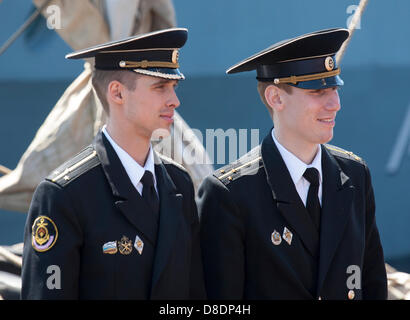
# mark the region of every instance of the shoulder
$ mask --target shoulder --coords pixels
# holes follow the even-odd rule
[[[90,145],[84,149],[75,156],[69,160],[64,163],[52,172],[52,173],[45,179],[56,184],[60,186],[60,187],[64,187],[76,180],[76,179],[101,163],[94,148]]]
[[[259,145],[241,157],[237,160],[217,170],[212,175],[225,185],[227,185],[236,180],[248,175],[255,174],[263,165],[262,158]]]
[[[185,174],[188,174],[187,170],[180,164],[175,161],[174,160],[159,153],[157,153],[158,157],[159,157],[166,168],[169,169]]]
[[[188,172],[183,166],[172,159],[165,156],[161,154],[157,153],[158,157],[160,158],[162,163],[165,168],[166,171],[169,175],[178,188],[183,188],[180,190],[186,190],[184,189],[188,186],[193,188],[193,183],[191,178]]]
[[[365,165],[365,161],[360,157],[352,152],[333,145],[327,144],[322,145],[328,150],[328,152],[337,158],[346,160],[350,160],[354,162],[361,163],[359,164]]]

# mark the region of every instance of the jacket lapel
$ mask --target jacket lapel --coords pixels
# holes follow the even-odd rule
[[[262,154],[262,158],[266,172],[268,183],[272,190],[273,198],[276,203],[277,207],[284,218],[298,235],[301,240],[312,256],[316,257],[318,253],[319,241],[319,235],[304,205],[297,192],[288,170],[272,138],[270,132],[263,141],[261,150]]]
[[[171,253],[175,248],[175,240],[182,217],[182,210],[183,196],[177,191],[176,187],[168,173],[164,165],[154,151],[155,166],[160,202],[160,217],[156,251],[154,260],[151,297],[153,298],[157,297],[157,290],[160,277],[162,273],[167,265]]]
[[[318,293],[320,291],[337,247],[343,235],[348,220],[352,212],[352,201],[355,189],[349,178],[341,169],[335,158],[330,154],[324,146],[322,146],[323,191],[322,198],[321,228],[320,241],[320,256],[318,282]]]
[[[131,224],[135,227],[155,246],[157,231],[157,223],[155,218],[150,209],[141,196],[132,184],[121,162],[112,146],[103,133],[100,131],[94,140],[93,144],[102,165],[102,167],[110,186],[113,194],[116,199],[115,204],[120,211]]]

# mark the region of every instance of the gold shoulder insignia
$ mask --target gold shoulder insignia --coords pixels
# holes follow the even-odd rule
[[[63,186],[67,184],[71,181],[85,172],[99,164],[99,160],[96,152],[91,146],[85,149],[74,157],[66,162],[50,174],[47,179]]]
[[[96,156],[96,152],[95,149],[92,153],[80,161],[67,168],[62,172],[55,176],[52,180],[54,182],[61,179],[62,178],[65,180],[69,180],[70,178],[69,174],[77,168],[91,159]]]
[[[157,152],[157,154],[162,161],[166,164],[170,164],[175,166],[182,170],[182,171],[187,172],[187,169],[179,163],[172,159]]]
[[[325,145],[326,148],[332,151],[335,151],[345,155],[347,155],[357,161],[363,161],[362,158],[361,158],[352,152],[351,151],[347,151],[341,148],[333,146],[334,145]]]
[[[230,182],[235,180],[241,176],[248,175],[256,173],[261,166],[262,161],[262,157],[260,155],[259,151],[259,147],[252,150],[233,163],[227,165],[214,172],[214,176],[226,185]]]

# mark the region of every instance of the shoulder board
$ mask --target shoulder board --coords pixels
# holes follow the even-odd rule
[[[71,159],[66,162],[51,173],[46,179],[56,183],[63,187],[84,173],[98,165],[100,162],[96,152],[92,146],[89,146]]]
[[[219,169],[214,172],[214,176],[226,185],[242,176],[256,173],[263,165],[262,158],[260,152],[260,146],[258,146],[237,160]]]
[[[361,158],[353,153],[354,152],[347,151],[343,149],[332,145],[327,144],[323,145],[334,155],[343,157],[348,159],[352,159],[359,162],[363,162],[362,158]]]
[[[165,164],[170,164],[175,166],[185,172],[187,172],[187,169],[180,164],[178,163],[174,160],[161,154],[157,152],[157,154],[163,162]]]

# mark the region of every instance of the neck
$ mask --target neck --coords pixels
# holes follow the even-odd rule
[[[319,145],[314,143],[310,144],[303,142],[299,139],[294,139],[289,135],[282,134],[280,130],[275,129],[274,134],[278,142],[290,152],[307,165],[311,164],[316,155],[318,151]]]
[[[150,146],[150,137],[140,135],[130,128],[125,125],[125,126],[116,125],[112,120],[108,119],[106,129],[113,140],[135,160],[139,165],[144,166],[147,158]]]

